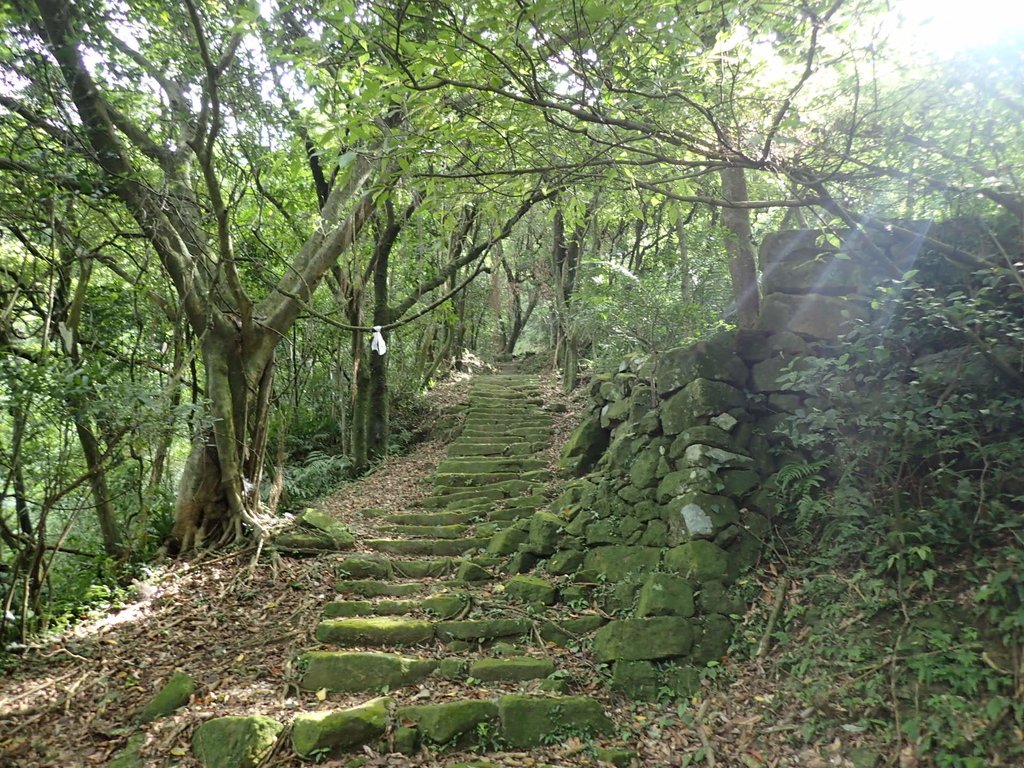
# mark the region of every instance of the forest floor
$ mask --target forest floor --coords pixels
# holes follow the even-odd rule
[[[177,669],[191,675],[198,685],[190,705],[145,727],[144,764],[148,766],[197,766],[190,748],[191,731],[205,718],[233,714],[265,714],[285,722],[310,705],[311,694],[298,691],[292,659],[315,643],[312,634],[324,603],[331,599],[336,575],[328,557],[293,559],[249,549],[162,564],[139,590],[134,602],[29,649],[0,679],[0,767],[87,766],[107,764],[137,729],[133,717]],[[616,725],[620,742],[637,751],[639,765],[736,768],[853,766],[845,756],[856,736],[838,730],[809,736],[804,726],[812,714],[781,693],[785,675],[775,664],[773,650],[757,658],[754,651],[764,634],[779,578],[770,564],[751,577],[748,593],[759,595],[736,636],[736,656],[709,670],[701,692],[691,700],[636,703],[608,693],[596,664],[585,649],[574,656],[572,672],[586,694],[600,699]],[[372,534],[373,521],[356,514],[364,507],[404,508],[430,492],[424,480],[445,456],[445,442],[436,439],[416,445],[408,454],[387,458],[369,475],[344,487],[318,506],[349,525],[358,538]],[[510,766],[577,766],[600,765],[579,739],[523,752],[488,753],[489,762]],[[541,379],[547,400],[564,404],[565,411],[553,413],[556,436],[546,455],[553,465],[582,408],[583,388],[565,398],[554,379]],[[443,766],[475,758],[467,753],[403,755],[366,753],[366,766]],[[452,408],[465,400],[470,377],[462,377],[437,389],[432,396],[438,409]],[[283,739],[265,766],[300,766]],[[429,701],[445,699],[447,682],[431,680],[419,695]],[[787,598],[791,603],[801,599],[795,587]],[[367,698],[353,695],[352,705]],[[343,759],[325,765],[348,765]]]

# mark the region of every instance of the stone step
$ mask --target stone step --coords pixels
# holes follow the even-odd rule
[[[473,550],[485,548],[489,539],[468,538],[459,540],[439,539],[371,539],[365,540],[361,543],[370,549],[380,552],[405,555],[430,555],[449,556],[462,554]]]
[[[291,732],[292,748],[301,758],[320,761],[375,746],[379,752],[398,751],[411,756],[424,747],[464,748],[474,746],[487,749],[496,737],[507,749],[522,750],[547,744],[569,733],[584,738],[611,736],[615,727],[595,699],[583,696],[544,696],[508,694],[494,700],[477,698],[440,703],[401,706],[391,711],[395,700],[385,697],[376,698],[355,707],[298,714],[293,720]],[[490,766],[488,761],[475,761],[462,766]],[[391,743],[383,743],[388,732],[392,734]]]
[[[424,578],[438,578],[456,572],[460,562],[450,557],[431,559],[402,560],[390,558],[377,554],[359,554],[350,556],[335,562],[335,573],[342,578],[361,579],[383,579],[401,577],[413,579]]]
[[[493,425],[481,424],[477,425],[466,424],[460,434],[460,440],[468,442],[502,442],[506,445],[525,441],[531,444],[541,446],[524,455],[530,457],[545,446],[550,441],[552,433],[549,428],[510,426],[502,428]],[[461,444],[458,440],[448,447]],[[525,454],[505,454],[510,457]]]
[[[547,470],[540,469],[521,472],[464,473],[435,473],[432,483],[436,486],[443,486],[459,488],[491,486],[500,484],[510,481],[520,481],[541,483],[551,479],[551,473]]]
[[[345,579],[335,582],[334,588],[336,592],[364,597],[404,597],[419,594],[430,590],[432,585],[418,581],[407,582],[385,581],[375,579]]]
[[[435,507],[450,506],[449,502],[475,499],[477,503],[489,500],[496,501],[522,495],[533,491],[538,483],[520,479],[514,479],[486,485],[474,486],[451,486],[443,485],[434,487],[432,496],[421,501],[422,506]]]
[[[383,517],[385,521],[399,525],[435,526],[447,526],[464,524],[481,519],[486,515],[483,511],[469,510],[468,511],[422,512],[423,513],[407,512],[389,514]]]
[[[382,689],[394,690],[419,683],[438,671],[447,679],[455,681],[469,679],[484,682],[521,682],[547,678],[556,672],[556,664],[549,659],[524,656],[476,659],[468,662],[454,659],[442,660],[406,656],[397,653],[356,651],[309,651],[298,658],[299,667],[305,669],[299,682],[300,688],[309,691],[325,690],[337,693],[349,693],[378,691]]]
[[[420,599],[390,600],[336,600],[325,604],[323,614],[325,618],[348,618],[368,616],[402,616],[414,614],[421,614],[431,619],[446,620],[458,617],[470,608],[472,600],[469,591],[448,589]]]
[[[383,688],[395,689],[419,682],[435,671],[441,662],[431,659],[423,659],[382,652],[314,651],[302,654],[298,663],[306,668],[299,682],[301,688],[311,691],[326,689],[332,692],[354,692],[377,691]]]
[[[444,642],[459,641],[480,643],[502,638],[533,637],[535,632],[546,642],[565,647],[578,642],[583,637],[604,625],[607,621],[597,613],[572,618],[538,619],[513,618],[459,619],[435,621],[401,615],[365,616],[323,619],[317,626],[315,636],[320,643],[342,647],[407,647],[440,641]]]
[[[544,448],[544,444],[535,442],[519,440],[512,441],[475,439],[473,440],[457,440],[450,445],[448,451],[448,457],[489,456],[527,456],[535,453]]]
[[[547,462],[541,459],[513,458],[500,457],[496,458],[467,459],[463,458],[448,458],[441,462],[435,471],[443,473],[469,473],[480,472],[513,471],[520,472],[541,469],[547,466]]]
[[[315,637],[320,642],[344,647],[361,646],[390,646],[407,647],[432,642],[435,637],[434,623],[429,620],[403,617],[378,616],[372,617],[329,619],[323,620],[316,626]]]
[[[464,524],[438,525],[391,524],[380,527],[382,530],[388,533],[410,538],[460,539],[464,537],[471,526]]]

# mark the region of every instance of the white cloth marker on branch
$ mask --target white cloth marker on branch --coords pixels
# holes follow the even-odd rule
[[[387,350],[387,345],[381,333],[381,326],[373,326],[372,328],[373,334],[371,342],[371,350],[383,356]]]

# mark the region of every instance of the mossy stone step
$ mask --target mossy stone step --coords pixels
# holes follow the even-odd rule
[[[463,456],[522,456],[534,454],[544,446],[535,446],[534,442],[520,440],[512,441],[467,440],[453,442],[448,448],[448,457]]]
[[[357,595],[363,597],[404,597],[419,594],[430,589],[431,585],[420,582],[398,582],[369,579],[345,579],[335,582],[334,587],[336,592]]]
[[[463,538],[470,527],[464,524],[436,525],[390,524],[382,527],[381,530],[406,537],[415,538],[456,539]]]
[[[368,600],[338,600],[327,603],[324,607],[323,614],[325,618],[348,618],[366,616],[400,616],[419,613],[427,614],[432,618],[443,620],[454,618],[468,608],[471,599],[468,592],[459,590],[440,593],[416,600],[379,600],[375,602]]]
[[[337,600],[326,603],[322,612],[325,618],[348,618],[373,615],[382,616],[400,616],[414,613],[419,610],[420,602],[416,600],[382,600],[374,602],[367,600]]]
[[[329,710],[299,714],[294,718],[292,726],[292,747],[301,758],[322,760],[327,757],[336,756],[346,751],[357,749],[382,737],[388,725],[390,710],[394,703],[392,698],[381,697],[369,701],[359,706],[341,710]]]
[[[494,522],[513,522],[531,517],[542,505],[535,507],[513,507],[494,509],[488,514],[488,520]]]
[[[583,637],[596,631],[608,623],[608,620],[599,614],[585,614],[577,617],[565,619],[561,618],[544,620],[538,625],[538,634],[547,642],[563,647],[569,647],[578,643]]]
[[[395,719],[402,724],[411,723],[422,741],[434,745],[468,746],[478,741],[478,725],[497,720],[498,708],[496,702],[485,700],[463,700],[436,704],[425,704],[400,707],[395,712]]]
[[[444,460],[435,471],[445,473],[468,473],[514,471],[519,472],[546,468],[547,463],[541,459],[519,458],[502,458],[460,459],[451,458]]]
[[[334,692],[378,691],[383,687],[394,689],[419,682],[436,670],[440,663],[436,660],[405,657],[401,655],[379,652],[312,651],[300,656],[300,663],[305,669],[299,684],[302,689],[315,691],[325,689]]]
[[[395,554],[414,555],[459,555],[472,550],[481,549],[487,545],[488,539],[468,538],[459,540],[439,539],[371,539],[362,541],[364,545],[373,550]]]
[[[568,733],[579,736],[600,735],[610,735],[615,727],[595,699],[583,696],[546,697],[522,695],[508,695],[500,698],[498,704],[501,736],[512,749],[526,749],[547,743],[551,738]]]
[[[431,505],[453,507],[452,502],[467,502],[473,500],[478,504],[484,501],[496,501],[524,494],[533,490],[537,483],[524,480],[507,480],[495,484],[482,486],[436,486],[431,497],[422,501],[425,505],[428,500],[432,499]]]
[[[489,442],[502,441],[506,446],[507,451],[499,455],[511,456],[518,455],[533,455],[544,448],[551,439],[551,431],[532,428],[528,429],[518,429],[496,430],[479,427],[470,427],[463,433],[467,442],[476,442],[485,441]],[[508,447],[522,442],[527,442],[530,449],[517,453],[516,450]],[[457,444],[453,443],[449,450],[449,456],[453,455],[452,448]]]
[[[437,638],[445,641],[452,640],[480,641],[503,637],[521,636],[531,631],[533,625],[531,621],[523,619],[497,619],[478,619],[436,622],[434,626]]]
[[[447,511],[443,512],[416,513],[408,512],[390,514],[382,518],[387,522],[399,525],[440,526],[444,526],[465,524],[476,520],[482,516],[479,512],[473,511]]]
[[[481,659],[471,662],[468,668],[468,676],[486,682],[496,682],[505,681],[512,682],[546,678],[555,672],[555,663],[549,659],[522,656],[518,657]]]
[[[526,428],[541,429],[550,428],[551,423],[550,419],[538,416],[516,415],[502,415],[498,413],[489,413],[478,411],[473,411],[468,414],[465,420],[463,434],[470,428],[483,429],[492,428],[492,433],[499,432],[504,432],[510,429],[522,429]]]
[[[499,492],[505,494],[502,498],[518,495],[531,491],[538,482],[544,482],[544,480],[532,479],[524,479],[525,475],[517,479],[510,479],[483,485],[464,486],[446,485],[436,485],[433,492],[433,496],[449,496],[453,494],[470,493],[482,494]]]
[[[433,485],[457,488],[477,487],[497,484],[515,480],[542,482],[550,479],[550,472],[546,470],[534,470],[526,472],[498,472],[466,474],[436,472],[433,477]]]
[[[316,628],[315,637],[319,642],[341,646],[414,646],[433,640],[435,631],[433,622],[427,620],[399,617],[368,617],[329,619],[321,621]]]
[[[335,573],[342,578],[361,579],[386,579],[394,577],[402,577],[410,579],[437,578],[450,574],[459,566],[451,557],[406,560],[371,554],[361,554],[347,557],[336,562]]]

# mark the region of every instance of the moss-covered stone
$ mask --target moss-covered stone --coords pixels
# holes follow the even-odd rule
[[[353,547],[356,539],[346,525],[324,513],[312,508],[307,508],[296,519],[305,527],[323,532],[332,538],[339,549]]]
[[[662,671],[663,684],[674,692],[675,696],[687,698],[695,694],[700,690],[701,676],[700,672],[697,668],[690,666],[670,665]]]
[[[294,718],[292,728],[292,742],[294,751],[301,757],[308,758],[321,754],[335,755],[341,752],[358,748],[382,736],[387,726],[390,706],[394,703],[391,698],[379,697],[358,706],[342,710],[330,710],[299,714]]]
[[[658,362],[656,381],[658,392],[663,396],[680,389],[695,379],[715,380],[729,383],[734,386],[743,386],[747,377],[747,367],[736,355],[736,336],[730,332],[725,332],[706,340],[688,346],[676,348],[662,355]]]
[[[420,606],[427,614],[438,619],[451,619],[463,612],[468,608],[470,601],[469,593],[464,591],[439,594],[428,597],[421,601]]]
[[[701,419],[710,417],[734,408],[742,407],[745,403],[745,395],[737,388],[720,381],[699,378],[692,381],[663,404],[661,411],[662,428],[666,435],[677,435],[687,429],[698,425]]]
[[[439,622],[435,625],[437,637],[443,640],[482,640],[521,635],[530,631],[531,624],[528,620],[518,619],[480,619],[472,620]]]
[[[735,499],[742,499],[756,489],[761,482],[760,476],[756,471],[744,469],[728,469],[718,473],[722,483],[722,495]]]
[[[475,538],[467,538],[458,540],[412,539],[368,539],[363,541],[364,545],[377,551],[403,555],[424,555],[453,556],[463,554],[469,551],[482,548],[489,543],[487,539]]]
[[[346,557],[337,563],[335,571],[341,578],[360,579],[370,578],[377,579],[385,579],[391,577],[391,565],[389,559],[378,556],[359,555]]]
[[[369,579],[355,579],[351,580],[340,580],[335,583],[335,591],[344,594],[352,594],[364,597],[378,597],[387,596],[398,597],[414,595],[421,592],[425,589],[425,585],[419,582],[411,583],[402,583]]]
[[[528,603],[540,603],[544,605],[551,605],[555,603],[557,596],[557,588],[545,579],[536,576],[518,575],[506,582],[505,593],[513,599]]]
[[[627,768],[632,765],[637,759],[637,752],[633,750],[617,748],[596,747],[594,753],[597,760],[604,763],[608,763],[618,768]]]
[[[693,643],[693,629],[690,620],[672,616],[627,619],[611,622],[598,630],[594,637],[593,648],[596,657],[602,661],[635,660],[653,660],[684,656],[690,651]]]
[[[319,642],[344,646],[359,645],[383,645],[406,646],[419,644],[433,639],[435,629],[430,621],[398,617],[361,617],[359,618],[333,619],[320,622],[317,626],[315,636]]]
[[[546,621],[540,624],[538,632],[543,640],[561,647],[567,647],[578,642],[586,635],[596,630],[605,624],[607,620],[599,614],[590,614],[570,619],[565,619],[558,621]]]
[[[342,551],[354,547],[353,543],[341,543],[333,537],[321,531],[302,529],[295,529],[278,534],[273,540],[275,548],[286,553],[296,555],[309,555],[324,552]]]
[[[544,678],[554,673],[555,665],[549,658],[516,657],[512,658],[503,658],[481,659],[470,663],[468,675],[483,681],[520,681]]]
[[[464,524],[434,525],[394,524],[383,527],[382,530],[403,536],[415,538],[451,539],[462,539],[470,527]]]
[[[726,617],[719,614],[710,614],[699,621],[697,636],[692,653],[692,663],[700,665],[713,661],[718,661],[727,654],[734,627],[732,621]]]
[[[375,612],[375,604],[367,600],[336,600],[325,604],[323,610],[323,614],[325,618],[348,618],[367,615]],[[413,602],[409,600],[410,608],[414,606]]]
[[[169,714],[188,703],[196,687],[192,677],[180,671],[176,671],[161,689],[143,708],[139,713],[137,718],[138,722],[145,724]]]
[[[621,660],[614,663],[612,673],[611,688],[633,700],[642,701],[652,701],[657,699],[662,682],[660,671],[653,662],[641,660]]]
[[[619,400],[614,402],[609,403],[601,408],[600,413],[600,425],[604,428],[609,428],[619,423],[628,418],[632,403],[628,400]]]
[[[665,568],[676,572],[693,583],[702,583],[709,580],[730,581],[730,566],[728,554],[723,550],[709,541],[695,540],[670,549],[665,555]]]
[[[439,673],[442,678],[449,680],[459,680],[465,678],[467,674],[468,662],[464,659],[449,657],[441,660],[439,666]]]
[[[467,560],[461,563],[457,572],[456,577],[458,581],[469,583],[480,583],[492,580],[494,577],[491,573],[479,565],[471,561]]]
[[[330,691],[341,692],[377,691],[384,686],[393,689],[419,682],[438,668],[437,660],[409,658],[393,654],[369,652],[327,652],[315,651],[304,654],[301,658],[306,668],[299,684],[304,690],[319,690],[325,688]]]
[[[283,724],[268,717],[258,716],[230,716],[215,718],[202,723],[193,731],[192,742],[193,753],[203,766],[210,768],[255,768],[272,751],[279,735],[284,728]]]
[[[390,751],[409,756],[415,754],[419,747],[420,739],[419,731],[415,728],[408,727],[403,725],[398,725],[394,730],[391,737]]]
[[[640,546],[656,548],[662,548],[668,546],[668,524],[662,520],[652,520],[646,524],[646,527],[638,542]]]
[[[705,581],[701,586],[698,598],[698,603],[702,614],[721,614],[726,616],[739,615],[745,612],[746,606],[742,598],[734,594],[720,581]]]
[[[682,463],[687,466],[708,468],[714,471],[733,468],[750,468],[754,466],[754,461],[750,457],[731,451],[699,443],[695,443],[687,447],[681,459]]]
[[[594,413],[584,419],[570,437],[562,451],[560,459],[560,467],[564,470],[580,476],[590,471],[607,448],[609,440],[609,431],[601,426],[601,417],[599,413]]]
[[[701,444],[725,450],[734,450],[734,438],[729,433],[715,425],[709,424],[694,426],[684,430],[674,439],[668,450],[668,457],[673,460],[681,458],[689,447],[696,444]]]
[[[146,741],[146,734],[140,732],[130,736],[125,746],[106,764],[106,768],[144,768],[143,760],[141,753]]]
[[[424,741],[439,745],[457,742],[462,735],[474,734],[479,724],[497,719],[498,707],[494,702],[485,700],[468,700],[448,703],[416,705],[397,708],[396,718],[401,722],[414,722]]]
[[[487,552],[494,555],[509,555],[514,553],[519,550],[520,545],[525,544],[528,538],[528,532],[515,528],[509,528],[500,531],[491,537],[487,547]]]
[[[653,573],[648,575],[640,589],[635,613],[636,617],[663,616],[677,616],[688,618],[694,615],[695,610],[693,589],[685,579],[671,574],[663,573]]]
[[[613,724],[604,713],[597,701],[588,697],[542,697],[522,695],[501,696],[498,707],[502,737],[512,749],[524,749],[544,744],[557,737],[605,735],[612,733]]]
[[[584,537],[587,544],[592,547],[607,544],[614,544],[623,543],[623,537],[620,531],[618,519],[602,519],[593,521],[586,525],[584,533]]]
[[[545,556],[553,553],[557,548],[563,532],[564,520],[557,516],[548,512],[539,511],[533,515],[530,521],[528,539],[529,550],[534,553]]]
[[[572,573],[579,569],[582,565],[584,560],[584,551],[576,549],[566,549],[555,552],[548,560],[546,566],[548,572],[554,575],[563,575]]]
[[[871,317],[865,303],[844,298],[811,293],[799,295],[773,293],[765,297],[757,323],[757,329],[774,332],[788,331],[798,334],[823,339],[833,339],[852,329],[859,323],[867,322]]]
[[[656,568],[661,559],[661,553],[659,549],[649,547],[613,545],[591,549],[585,555],[582,575],[612,582],[620,581],[632,572],[648,571]]]
[[[631,485],[639,489],[653,487],[657,483],[659,463],[668,450],[668,440],[660,439],[647,444],[638,454],[629,471],[629,477]]]
[[[670,546],[679,544],[692,539],[713,537],[729,526],[739,522],[739,513],[735,502],[724,496],[702,493],[686,493],[672,499],[664,508],[665,520],[668,525],[668,542]]]

